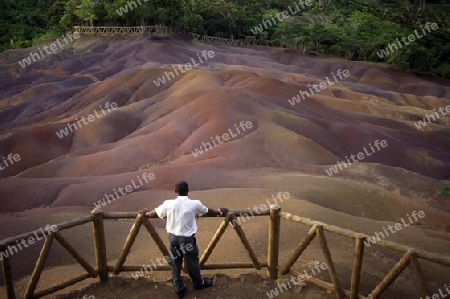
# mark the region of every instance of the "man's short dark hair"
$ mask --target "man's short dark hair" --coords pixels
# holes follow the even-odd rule
[[[175,184],[175,191],[178,195],[182,196],[186,196],[188,194],[189,190],[188,183],[184,181],[181,181]]]

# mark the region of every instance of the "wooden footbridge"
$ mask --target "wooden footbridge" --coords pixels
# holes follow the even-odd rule
[[[427,261],[450,267],[450,256],[444,256],[383,240],[377,241],[376,245],[391,250],[402,253],[402,257],[383,279],[375,286],[369,294],[364,295],[360,293],[361,277],[365,246],[364,241],[371,237],[356,232],[281,211],[278,206],[274,205],[264,212],[255,210],[231,211],[225,215],[212,239],[200,258],[201,269],[217,270],[221,269],[252,268],[256,269],[267,268],[269,278],[276,279],[281,274],[301,275],[291,268],[309,245],[313,239],[317,237],[323,254],[323,258],[328,266],[329,281],[325,281],[315,277],[310,277],[305,280],[334,293],[336,298],[349,298],[353,299],[370,298],[379,298],[383,293],[410,264],[416,275],[418,288],[417,293],[422,296],[430,295],[427,283],[422,273],[421,261]],[[138,212],[103,212],[99,210],[93,210],[91,214],[80,218],[57,224],[57,230],[52,231],[45,240],[24,295],[25,299],[39,298],[58,291],[89,278],[97,278],[102,282],[108,281],[108,272],[117,273],[129,271],[138,271],[146,261],[142,261],[141,265],[124,265],[128,255],[141,228],[143,225],[164,256],[169,256],[168,250],[149,219],[142,217]],[[46,289],[37,290],[37,286],[42,273],[52,245],[56,240],[85,269],[86,273]],[[355,243],[353,259],[348,260],[353,266],[349,290],[343,289],[332,258],[324,231],[353,239]],[[248,254],[251,262],[207,263],[208,259],[224,233],[226,229],[233,227]],[[258,258],[248,240],[237,218],[249,214],[260,217],[269,216],[268,229],[268,247],[267,258],[263,261]],[[121,251],[115,264],[109,264],[106,247],[104,224],[109,219],[135,219]],[[88,223],[92,223],[92,233],[95,249],[95,265],[89,264],[86,260],[63,236],[62,231]],[[281,219],[296,222],[310,227],[309,232],[301,239],[290,257],[280,265],[279,250]],[[13,299],[17,298],[12,276],[13,266],[10,262],[10,258],[6,257],[2,261],[1,265],[5,286],[7,298]],[[5,251],[9,246],[33,236],[36,232],[30,232],[17,236],[8,238],[0,241],[0,251]],[[170,271],[170,265],[156,267],[155,271]]]

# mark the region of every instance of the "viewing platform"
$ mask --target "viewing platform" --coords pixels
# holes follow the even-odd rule
[[[293,265],[316,237],[322,250],[323,268],[331,280],[327,281],[308,274],[305,280],[333,293],[336,298],[378,298],[409,265],[416,274],[418,296],[425,296],[431,294],[423,274],[421,263],[425,261],[439,264],[450,268],[450,256],[445,256],[384,240],[377,241],[374,245],[403,254],[385,277],[377,284],[371,287],[372,291],[366,295],[360,293],[362,267],[365,255],[365,242],[370,236],[282,211],[277,205],[272,205],[269,210],[251,210],[231,211],[223,216],[219,227],[200,258],[200,267],[205,270],[234,269],[267,269],[267,278],[276,279],[281,275],[288,274],[298,277],[303,274],[293,269]],[[91,214],[72,220],[50,226],[46,231],[45,240],[23,297],[27,299],[42,297],[64,289],[89,278],[97,278],[99,282],[107,282],[111,272],[117,275],[122,272],[139,271],[149,260],[142,260],[141,265],[124,265],[142,225],[150,235],[163,257],[170,255],[166,246],[151,221],[136,212],[103,212],[99,209],[94,209]],[[86,273],[46,289],[37,290],[37,286],[54,241],[58,242],[84,269]],[[229,262],[219,263],[208,263],[208,260],[227,228],[234,229],[242,245],[248,254],[249,262],[234,262],[231,256]],[[331,252],[325,232],[353,239],[354,245],[353,259],[350,255],[348,263],[353,265],[350,277],[338,276]],[[267,255],[264,259],[259,258],[241,226],[246,217],[268,217],[268,226]],[[114,264],[108,262],[114,258],[108,255],[105,234],[105,223],[109,221],[126,220],[134,219],[128,235]],[[62,231],[90,223],[92,226],[92,234],[95,251],[95,264],[91,265],[83,255],[63,236]],[[281,219],[309,227],[309,231],[303,237],[291,236],[292,242],[299,242],[286,261],[279,258]],[[14,267],[10,262],[10,258],[5,257],[1,264],[7,299],[19,298],[16,292],[12,274]],[[11,246],[36,235],[35,231],[0,240],[0,250],[5,251]],[[156,266],[154,271],[170,271],[170,264]],[[348,279],[350,288],[346,289],[341,286]]]

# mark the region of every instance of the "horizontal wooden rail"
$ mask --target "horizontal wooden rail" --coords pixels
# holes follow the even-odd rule
[[[228,269],[236,269],[243,268],[241,269],[251,268],[255,268],[254,264],[249,262],[231,262],[229,263],[209,263],[204,265],[201,269],[205,270]],[[125,266],[125,265],[121,267],[121,272],[131,272],[143,270],[145,265],[129,265]],[[171,267],[168,265],[158,265],[154,266],[149,264],[148,266],[152,266],[152,271],[171,271]],[[113,266],[108,266],[108,272],[113,272],[115,267]],[[261,262],[260,265],[262,267],[266,267],[268,266],[267,262]]]
[[[269,216],[270,214],[270,210],[260,211],[261,210],[251,209],[244,209],[242,210],[230,210],[227,214],[232,214],[236,217],[243,217],[248,216],[252,217],[265,216]],[[103,219],[135,219],[139,213],[137,212],[102,212],[103,216]],[[205,215],[200,218],[217,218],[217,216]],[[218,217],[225,217],[225,215],[221,216]]]
[[[246,269],[255,268],[255,264],[254,266],[253,263],[237,262],[233,262],[229,263],[210,263],[203,265],[202,270],[213,270],[234,269]],[[129,265],[127,266],[123,266],[120,268],[120,272],[131,272],[143,270],[145,265],[138,266],[138,265],[133,266]],[[170,265],[165,265],[161,266],[156,263],[157,268],[150,264],[147,266],[152,266],[152,271],[170,271]],[[114,272],[114,266],[108,266],[108,272]],[[261,267],[267,267],[267,263],[265,262],[260,264]]]
[[[87,216],[83,216],[76,219],[70,220],[59,224],[55,224],[57,225],[57,230],[60,231],[77,226],[85,224],[89,222],[93,219],[91,215],[85,215]]]
[[[66,288],[80,282],[84,280],[93,277],[88,273],[77,276],[65,282],[46,289],[45,290],[41,290],[34,293],[33,298],[39,298],[53,293]]]
[[[225,269],[229,269],[248,268],[252,268],[254,269],[255,267],[253,263],[235,262],[232,262],[228,263],[212,263],[206,264],[201,268],[206,270]],[[260,265],[262,267],[266,267],[268,266],[267,262],[261,262]]]
[[[120,269],[120,272],[131,272],[143,270],[145,265],[137,266],[139,265],[126,265],[128,266],[123,265]],[[168,265],[161,265],[163,266],[158,265],[157,264],[155,268],[153,265],[149,265],[147,266],[152,266],[153,271],[170,271],[171,269],[172,268]],[[114,272],[115,267],[113,266],[108,266],[107,268],[109,272]]]
[[[135,219],[139,213],[137,212],[102,212],[103,216],[103,219]]]
[[[61,231],[67,229],[77,226],[82,225],[91,221],[92,221],[92,217],[91,215],[87,215],[75,219],[56,224],[57,227],[57,231]],[[27,239],[30,237],[35,237],[37,233],[41,233],[42,234],[41,230],[36,230],[31,232],[23,233],[23,234],[7,238],[0,241],[0,246],[4,246],[14,244],[16,244],[16,241],[21,241],[19,240]],[[45,230],[42,231],[46,232]]]
[[[327,282],[316,277],[308,276],[310,277],[305,277],[304,280],[312,283],[320,287],[333,292],[335,291],[335,286],[331,283]],[[299,272],[294,270],[290,270],[289,273],[290,274],[296,277],[303,276],[304,278],[303,274]],[[347,298],[348,297],[350,296],[350,292],[349,290],[341,289],[342,292],[346,294]],[[362,295],[358,295],[357,299],[366,299],[366,297]]]
[[[260,211],[255,209],[248,209],[244,210],[231,210],[227,213],[232,214],[236,217],[240,217],[244,215],[244,214],[247,216],[255,216],[253,217],[262,216],[269,216],[270,214],[270,210],[268,209],[264,211]]]

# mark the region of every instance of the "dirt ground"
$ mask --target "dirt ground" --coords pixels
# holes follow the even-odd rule
[[[62,295],[57,295],[55,299],[76,299],[80,298],[94,299],[127,298],[178,298],[173,289],[173,284],[169,277],[166,281],[160,281],[153,279],[144,278],[136,280],[132,278],[118,277],[113,277],[106,284],[96,283],[88,287]],[[217,274],[212,277],[215,281],[215,285],[207,289],[201,290],[194,290],[192,287],[188,278],[184,279],[188,290],[184,298],[196,298],[200,299],[205,298],[265,298],[271,290],[276,289],[279,283],[283,283],[283,278],[279,279],[279,282],[265,278],[256,273],[250,274],[232,275]],[[283,292],[279,292],[278,298],[301,298],[322,299],[335,298],[330,293],[310,284],[301,284],[287,290],[282,288]]]
[[[163,296],[176,297],[170,279],[170,271],[157,271],[137,280],[133,279],[130,272],[123,272],[118,276],[111,275],[111,281],[104,286],[97,284],[97,279],[88,279],[76,285],[43,298],[84,298],[88,299],[101,298],[159,298]],[[255,270],[206,270],[202,272],[205,277],[214,278],[217,282],[215,286],[206,291],[196,291],[186,282],[189,289],[186,298],[230,298],[265,298],[268,292],[276,287],[277,283],[260,277],[256,279],[253,275]],[[375,230],[380,225],[362,217],[356,217],[321,208],[300,199],[292,198],[283,202],[283,209],[298,215],[304,215],[368,233]],[[370,293],[401,257],[401,253],[395,253],[377,246],[366,248],[361,280],[361,293],[366,295]],[[71,279],[85,272],[60,245],[56,244],[52,249],[36,290],[42,290]],[[331,234],[327,232],[326,236],[342,287],[349,290],[354,248],[354,242],[350,239]],[[207,263],[250,262],[248,254],[231,226],[225,232]],[[105,225],[108,262],[108,266],[114,266],[131,227],[133,220],[125,221],[106,220]],[[398,241],[424,248],[432,246],[431,251],[444,253],[448,243],[428,235],[429,229],[423,225],[407,227],[393,236]],[[267,217],[255,217],[241,224],[245,233],[260,262],[267,260]],[[40,246],[34,246],[12,257],[11,262],[14,275],[23,274],[16,281],[17,298],[22,298],[30,277],[33,262],[39,254]],[[283,220],[281,225],[279,266],[284,265],[297,245],[308,231],[310,227]],[[145,229],[141,229],[126,261],[125,265],[142,265],[159,257],[161,253]],[[95,258],[91,225],[87,224],[62,232],[63,236],[95,267]],[[238,200],[242,197],[246,198],[246,205],[253,206],[262,200],[259,190],[241,190],[228,190],[229,198],[213,197],[210,191],[195,192],[201,197],[210,198],[209,206],[220,206],[220,202],[228,202],[229,206],[241,208]],[[417,284],[415,273],[408,267],[381,298],[412,298],[416,294]],[[204,251],[222,220],[218,218],[198,218],[199,232],[197,239],[200,251]],[[423,272],[431,290],[437,290],[445,281],[449,269],[422,262]],[[325,260],[317,239],[313,241],[294,266],[294,270],[301,271],[310,267],[313,262]],[[277,298],[330,298],[334,296],[310,284],[300,290],[296,288],[282,292]],[[156,219],[151,221],[165,243],[167,243],[163,221]],[[326,281],[331,281],[326,271],[318,277]],[[45,219],[45,223],[56,223],[60,221],[58,214],[57,219]],[[262,277],[266,277],[265,269],[256,272]],[[3,287],[0,287],[0,299],[5,294]],[[230,276],[224,278],[223,273]]]

